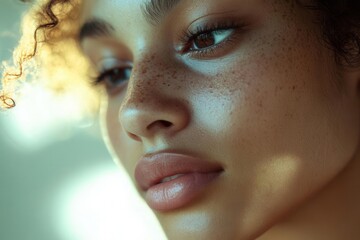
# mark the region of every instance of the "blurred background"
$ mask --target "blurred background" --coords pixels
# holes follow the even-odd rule
[[[9,240],[117,240],[121,239],[140,240],[160,240],[165,238],[154,216],[131,186],[128,177],[120,166],[116,166],[111,159],[102,140],[97,119],[79,116],[73,104],[64,107],[64,99],[59,99],[46,90],[38,86],[29,85],[29,94],[17,102],[18,106],[10,111],[0,111],[0,239]],[[11,59],[12,51],[19,39],[21,16],[29,6],[17,0],[0,0],[0,61]]]

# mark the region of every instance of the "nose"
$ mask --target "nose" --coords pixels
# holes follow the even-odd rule
[[[188,125],[190,118],[190,112],[186,102],[179,92],[174,92],[173,88],[169,87],[172,81],[171,77],[166,77],[166,74],[156,74],[157,77],[152,77],[151,74],[144,74],[145,71],[134,68],[125,97],[121,104],[119,111],[119,120],[124,130],[130,138],[140,142],[147,141],[152,141],[157,137],[171,137],[182,130]],[[160,80],[159,76],[162,76]]]

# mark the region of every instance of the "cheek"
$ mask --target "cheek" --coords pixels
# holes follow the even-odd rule
[[[130,138],[123,129],[119,121],[119,108],[123,98],[122,96],[117,96],[110,99],[104,108],[101,115],[105,126],[103,128],[106,143],[116,162],[118,164],[122,165],[128,173],[130,177],[134,180],[133,177],[135,169],[135,165],[137,161],[141,156],[141,152],[138,151],[138,149],[142,149],[140,143]]]
[[[319,156],[327,157],[329,149],[335,144],[341,148],[336,154],[327,161],[329,166],[345,164],[334,159],[347,159],[355,147],[356,139],[354,132],[348,126],[354,126],[356,119],[354,119],[355,106],[351,106],[333,84],[336,80],[331,70],[335,67],[330,52],[318,43],[316,34],[307,29],[295,29],[289,28],[280,29],[278,33],[266,34],[257,37],[242,54],[239,61],[233,64],[232,71],[227,71],[222,80],[224,87],[231,95],[229,103],[232,109],[230,118],[224,132],[232,132],[233,143],[248,143],[249,154],[256,153],[259,159],[265,159],[269,156],[287,154],[296,155],[304,163],[312,165],[322,161],[310,161]],[[350,146],[344,146],[344,142],[349,142],[349,138],[351,142]],[[347,152],[347,154],[341,156],[341,152]]]
[[[349,162],[355,151],[358,141],[357,130],[348,126],[357,126],[358,120],[356,106],[352,101],[337,90],[334,85],[335,77],[329,69],[335,67],[332,62],[326,60],[331,58],[318,50],[322,46],[307,46],[306,42],[316,42],[315,39],[305,40],[301,42],[291,41],[282,43],[260,51],[266,54],[249,53],[246,58],[235,63],[213,81],[221,84],[217,91],[218,95],[214,95],[206,100],[213,104],[207,109],[201,109],[204,121],[210,122],[208,130],[216,138],[222,145],[223,158],[226,163],[227,171],[234,186],[247,185],[245,189],[239,189],[242,203],[241,210],[243,219],[247,219],[249,226],[256,226],[257,222],[284,214],[302,201],[308,198],[331,180]],[[216,124],[222,119],[222,124]]]

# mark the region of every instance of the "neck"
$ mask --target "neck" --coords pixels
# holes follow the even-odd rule
[[[350,239],[360,239],[360,229],[358,224],[360,221],[360,150],[357,153],[342,172],[336,177],[324,188],[304,204],[292,214],[272,228],[257,240],[283,240],[288,239],[297,240],[308,239],[327,240]]]

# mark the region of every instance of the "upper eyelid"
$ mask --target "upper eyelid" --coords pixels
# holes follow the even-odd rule
[[[222,27],[211,26],[211,25],[207,27],[207,26],[204,28],[210,28],[208,29],[200,30],[196,30],[196,31],[189,40],[193,40],[195,38],[204,34],[217,32],[222,31],[230,30],[232,29],[239,28],[238,25],[234,24],[232,27],[232,25],[225,27],[226,26]]]
[[[115,60],[113,64],[104,64],[104,60],[102,60],[98,63],[97,64],[97,68],[101,70],[98,71],[103,72],[110,71],[117,68],[126,68],[133,67],[133,63],[127,60],[123,60],[113,59]],[[106,65],[108,66],[105,66]]]
[[[124,70],[127,69],[131,68],[132,70],[132,67],[116,67],[102,71],[98,74],[97,75],[96,77],[93,77],[94,83],[96,85],[103,83],[104,83],[104,78],[108,77],[106,76],[113,74],[115,70],[120,69]]]
[[[184,29],[177,34],[177,40],[181,43],[183,43],[191,39],[187,38],[191,35],[195,35],[203,33],[199,30],[201,29],[205,29],[204,33],[205,32],[221,29],[223,27],[227,27],[227,29],[234,28],[232,27],[242,28],[248,25],[247,20],[244,18],[237,16],[220,16],[222,17],[210,18],[205,18],[198,21],[193,22],[190,26]]]

